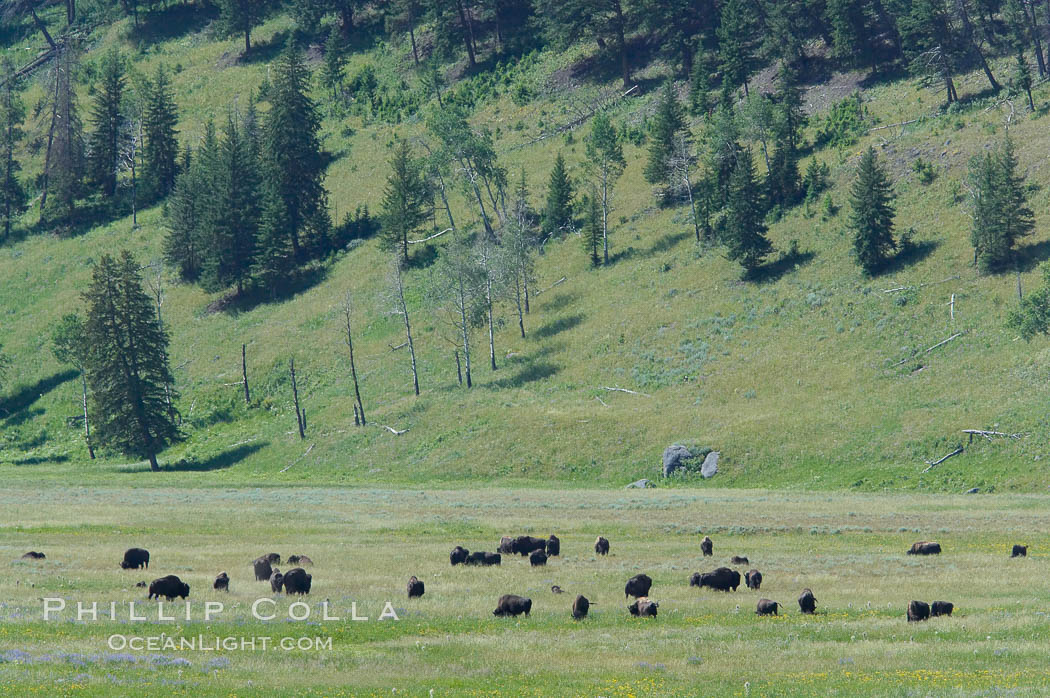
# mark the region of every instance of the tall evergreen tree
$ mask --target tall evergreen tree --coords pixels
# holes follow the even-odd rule
[[[319,79],[322,87],[329,95],[333,103],[339,101],[339,97],[342,92],[345,75],[346,56],[345,51],[345,38],[334,24],[324,46],[324,58],[319,75]]]
[[[549,179],[545,205],[542,218],[542,231],[546,236],[573,229],[573,199],[574,195],[573,186],[568,174],[562,153],[559,150]]]
[[[754,57],[755,29],[753,9],[746,0],[726,0],[721,7],[720,23],[717,32],[720,60],[720,68],[724,82],[734,89],[740,86],[744,87],[745,95],[749,94],[749,79],[754,69]]]
[[[1018,164],[1012,140],[1008,137],[992,151],[976,157],[970,164],[970,180],[974,206],[972,241],[975,252],[975,262],[983,272],[999,271],[1008,266],[1013,259],[1015,245],[1019,239],[1030,234],[1034,229],[1034,215],[1027,201],[1027,194],[1023,177],[1017,171]]]
[[[123,146],[122,139],[122,123],[124,119],[122,112],[122,102],[126,85],[125,72],[125,59],[116,49],[112,49],[103,56],[100,68],[100,83],[96,90],[90,119],[93,129],[88,143],[89,157],[89,175],[92,182],[99,187],[104,197],[112,198],[116,192],[118,164]]]
[[[895,211],[892,204],[893,198],[892,188],[887,175],[878,162],[874,148],[869,147],[861,158],[856,178],[851,188],[850,202],[851,210],[848,225],[853,234],[853,248],[857,262],[869,274],[874,274],[882,267],[891,252],[898,248],[893,233]]]
[[[5,56],[0,65],[0,228],[2,228],[2,240],[10,236],[14,220],[23,212],[26,205],[27,195],[18,177],[21,166],[16,157],[16,149],[23,137],[21,125],[25,117],[25,107],[17,91],[18,84],[14,76],[14,66]]]
[[[205,203],[210,195],[207,186],[207,180],[201,162],[210,162],[217,144],[213,124],[209,122],[205,139],[197,158],[193,158],[191,149],[187,146],[182,158],[182,163],[173,192],[164,208],[165,220],[168,231],[164,241],[164,256],[167,263],[176,268],[180,278],[185,281],[197,281],[202,269],[203,222]]]
[[[81,197],[86,163],[84,138],[74,86],[74,72],[78,66],[73,46],[63,45],[53,63],[48,83],[46,100],[48,113],[48,122],[41,203],[42,218],[47,221],[66,223],[72,219],[77,199]]]
[[[599,194],[602,212],[603,264],[609,264],[609,218],[613,186],[626,167],[619,134],[607,115],[600,113],[592,119],[592,127],[586,143],[586,149],[590,170]]]
[[[405,141],[400,141],[396,147],[390,161],[392,172],[388,177],[382,205],[382,220],[385,245],[392,249],[396,249],[404,264],[408,262],[408,247],[409,235],[418,230],[428,218],[430,197],[420,163],[414,158],[409,144]]]
[[[252,276],[264,289],[268,290],[272,299],[286,291],[295,265],[294,253],[287,232],[287,212],[283,202],[274,190],[268,189],[264,196],[255,249],[255,255],[251,269]]]
[[[667,80],[650,130],[649,139],[648,159],[644,172],[645,180],[651,184],[668,186],[672,169],[671,164],[677,141],[686,129],[684,113],[675,93],[672,80]]]
[[[260,24],[269,8],[270,0],[215,0],[219,8],[222,26],[229,34],[243,34],[246,54],[251,52],[251,31]]]
[[[178,170],[176,161],[178,156],[177,131],[178,114],[173,92],[167,70],[161,64],[147,87],[142,125],[144,138],[143,151],[144,178],[151,196],[155,199],[167,196],[174,186]]]
[[[736,115],[728,98],[728,90],[723,89],[723,98],[706,132],[707,148],[706,164],[713,186],[716,205],[721,206],[728,200],[731,177],[742,154],[739,143],[740,129]]]
[[[761,197],[756,179],[752,152],[748,149],[741,152],[738,158],[731,177],[722,228],[730,259],[739,262],[748,273],[754,272],[768,254],[772,253],[772,246],[766,236],[767,228],[764,222],[765,213],[762,206]]]
[[[169,336],[159,323],[153,303],[144,290],[139,272],[139,265],[129,252],[124,251],[118,260],[105,253],[94,268],[91,286],[82,296],[88,307],[84,336],[88,349],[86,366],[87,382],[90,387],[96,442],[129,455],[147,459],[153,472],[159,470],[157,454],[181,437],[169,404],[173,380],[168,357]]]
[[[583,232],[583,240],[584,248],[588,253],[592,266],[597,267],[601,265],[602,259],[601,253],[603,240],[602,216],[600,200],[596,188],[592,188],[591,192],[584,197],[583,206],[585,213]]]
[[[711,88],[710,73],[710,68],[703,56],[699,56],[695,59],[690,78],[690,113],[696,116],[707,117],[711,109],[710,92]]]

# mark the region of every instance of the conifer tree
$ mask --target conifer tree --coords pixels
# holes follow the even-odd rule
[[[975,254],[975,262],[983,272],[999,271],[1012,262],[1016,241],[1034,231],[1034,215],[1027,201],[1027,194],[1023,177],[1017,173],[1017,160],[1012,140],[1008,137],[997,148],[974,159],[970,166],[970,181],[974,207],[972,238]]]
[[[126,84],[124,57],[114,49],[106,53],[102,60],[100,82],[96,91],[91,116],[93,131],[89,139],[89,175],[92,183],[98,186],[105,198],[112,198],[116,192],[118,163],[122,149],[122,101]]]
[[[18,177],[21,166],[16,157],[16,149],[23,136],[21,125],[25,117],[25,107],[17,91],[17,82],[14,76],[14,66],[6,56],[0,64],[0,223],[1,241],[10,236],[14,221],[24,210],[27,198],[24,188]]]
[[[338,27],[334,24],[324,46],[324,58],[319,76],[321,84],[333,102],[337,102],[342,91],[345,75],[345,41]]]
[[[742,154],[742,150],[739,144],[740,130],[727,90],[723,89],[723,97],[706,133],[707,147],[706,165],[712,179],[716,206],[723,206],[728,199],[731,177]]]
[[[413,156],[410,146],[406,141],[400,141],[396,147],[390,161],[391,173],[388,177],[382,205],[383,238],[386,246],[397,251],[404,263],[408,263],[408,244],[409,236],[420,228],[426,221],[429,213],[429,194],[421,165]]]
[[[165,220],[168,231],[164,241],[164,260],[176,269],[180,278],[185,281],[196,281],[200,276],[202,265],[202,223],[206,201],[209,195],[201,162],[207,162],[212,155],[208,152],[215,147],[214,125],[209,122],[204,144],[200,150],[207,156],[194,158],[188,145],[183,154],[180,170],[174,189],[164,208]]]
[[[601,209],[600,201],[596,189],[592,189],[591,193],[585,196],[583,203],[585,214],[585,221],[583,231],[583,238],[584,248],[588,253],[593,267],[599,267],[602,261],[601,253],[603,236]]]
[[[590,171],[594,179],[600,199],[602,215],[603,263],[607,265],[609,261],[609,216],[611,209],[612,188],[626,166],[619,134],[607,115],[600,113],[593,118],[591,131],[587,139],[586,148]]]
[[[150,195],[155,199],[163,198],[169,194],[174,186],[178,170],[176,161],[178,156],[177,132],[176,127],[178,119],[177,107],[167,70],[161,64],[147,87],[145,107],[143,111],[143,131],[144,137],[143,152],[144,178]]]
[[[856,178],[852,186],[850,197],[851,212],[848,225],[853,234],[853,247],[856,260],[867,274],[874,274],[882,267],[891,252],[898,248],[893,233],[895,212],[892,203],[894,197],[888,177],[878,162],[874,148],[869,147],[861,158]]]
[[[730,259],[739,262],[749,274],[754,272],[772,250],[772,246],[766,236],[767,228],[764,222],[764,214],[754,168],[752,152],[748,149],[741,152],[731,176],[723,223],[723,232]]]
[[[668,80],[663,91],[649,135],[648,159],[644,172],[645,180],[651,184],[668,186],[671,176],[671,164],[677,141],[684,131],[686,126],[683,111],[675,93],[672,81]]]
[[[696,116],[707,116],[711,108],[710,97],[709,93],[711,89],[710,76],[710,68],[702,56],[696,56],[690,78],[690,113]]]
[[[147,459],[153,472],[159,470],[157,454],[180,437],[173,410],[169,406],[169,400],[176,397],[170,387],[173,383],[168,357],[169,336],[159,323],[153,302],[144,290],[139,272],[139,265],[129,252],[124,251],[119,260],[105,253],[94,268],[91,286],[82,296],[88,308],[83,337],[88,348],[86,365],[87,381],[90,388],[96,442],[125,454]]]
[[[264,197],[256,244],[255,255],[251,269],[251,273],[256,282],[269,292],[272,300],[286,291],[295,265],[294,253],[287,232],[287,212],[279,196],[272,190],[266,193]]]
[[[753,70],[755,31],[753,19],[753,10],[745,0],[727,0],[721,7],[720,23],[716,32],[719,44],[720,64],[724,83],[733,89],[743,85],[745,92],[745,96],[749,95],[748,81]]]
[[[542,218],[542,229],[544,234],[548,235],[572,229],[573,225],[573,199],[574,195],[573,186],[567,171],[563,156],[560,151],[556,157],[549,181],[547,190],[546,203]]]
[[[270,4],[270,0],[217,0],[222,25],[229,34],[243,34],[245,47],[244,51],[247,55],[251,50],[251,31],[260,24]]]
[[[73,46],[63,45],[52,65],[47,91],[48,124],[43,176],[43,190],[41,198],[41,216],[44,221],[66,223],[72,220],[77,199],[81,197],[86,163],[83,131],[73,83],[73,74],[76,68],[76,59]]]

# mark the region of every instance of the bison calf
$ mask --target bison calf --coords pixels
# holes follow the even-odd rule
[[[28,559],[39,560],[47,558],[44,553],[35,551],[31,551],[22,555],[20,559]]]
[[[424,583],[415,576],[413,576],[408,580],[407,589],[408,598],[415,598],[422,597],[425,592],[425,588]]]
[[[656,617],[658,612],[658,603],[643,596],[628,606],[628,609],[631,615],[646,617]]]
[[[945,601],[933,601],[930,606],[930,616],[932,617],[945,615],[946,616],[951,616],[954,609],[953,603]]]
[[[532,552],[529,557],[531,567],[532,566],[545,566],[549,557],[542,551],[538,550]]]
[[[609,540],[601,536],[599,536],[596,540],[594,547],[596,554],[601,555],[607,555],[609,551],[610,547]]]
[[[705,536],[702,540],[700,544],[701,549],[703,556],[708,557],[713,555],[713,542],[709,536]]]
[[[553,585],[551,588],[552,593],[559,594],[564,593],[564,591],[561,587],[557,585]]]
[[[279,593],[281,592],[284,580],[284,576],[277,568],[273,568],[273,571],[269,580],[270,582],[272,593]]]
[[[907,554],[914,555],[924,555],[941,554],[941,545],[937,542],[918,541],[912,545]]]
[[[590,603],[588,599],[582,595],[578,595],[575,599],[572,608],[572,617],[577,620],[579,620],[587,616]]]
[[[493,615],[500,617],[507,616],[516,616],[523,613],[525,616],[529,616],[532,604],[532,599],[510,594],[505,594],[500,597],[498,601],[497,608],[493,611]]]
[[[557,536],[552,534],[547,540],[546,551],[547,556],[552,557],[560,555],[560,540]]]
[[[295,568],[284,574],[283,583],[284,593],[291,595],[297,594],[300,595],[309,594],[311,589],[312,576],[307,573],[301,568]]]
[[[805,614],[815,614],[816,600],[812,592],[809,588],[805,588],[802,592],[798,600],[801,612]]]
[[[456,546],[450,553],[449,557],[451,565],[454,566],[458,564],[465,564],[471,552],[461,546]]]
[[[921,601],[913,600],[909,604],[907,610],[907,618],[908,622],[926,621],[930,616],[930,605]]]
[[[732,556],[730,563],[736,565],[745,565],[749,564],[748,558],[744,556]]]
[[[164,597],[171,602],[176,596],[184,599],[189,596],[190,588],[188,584],[182,582],[180,578],[174,575],[170,575],[156,579],[149,585],[149,599]]]
[[[778,608],[781,606],[777,602],[763,598],[758,601],[756,609],[756,614],[761,615],[778,615]]]
[[[761,572],[755,569],[753,569],[745,573],[745,583],[748,588],[754,590],[760,590],[763,578]]]
[[[221,572],[216,578],[213,584],[213,589],[218,590],[225,591],[229,591],[228,587],[229,585],[229,578],[226,572]]]
[[[288,564],[293,565],[310,565],[314,564],[311,558],[305,555],[290,555],[287,560]]]
[[[122,569],[135,569],[144,568],[148,569],[150,556],[147,550],[140,548],[130,548],[125,552],[124,557],[120,565]]]
[[[1011,557],[1013,558],[1018,557],[1027,557],[1027,546],[1023,545],[1017,545],[1013,545]]]
[[[647,596],[652,586],[652,579],[647,575],[641,573],[630,578],[625,585],[625,598],[631,596],[638,598]]]

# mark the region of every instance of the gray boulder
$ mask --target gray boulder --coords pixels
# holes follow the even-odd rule
[[[627,485],[624,489],[637,488],[647,488],[654,487],[654,484],[648,479],[643,478]]]
[[[666,448],[663,454],[663,476],[668,477],[678,469],[686,467],[688,461],[693,458],[692,452],[687,448],[679,444],[675,444]]]
[[[975,487],[970,489],[971,490],[967,490],[966,494],[975,494],[979,492],[979,489]]]
[[[701,474],[704,479],[709,478],[718,473],[718,464],[720,453],[716,451],[711,451],[706,457],[701,467]]]

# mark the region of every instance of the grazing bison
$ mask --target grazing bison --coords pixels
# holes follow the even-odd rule
[[[498,553],[483,552],[479,551],[478,552],[470,553],[465,561],[465,565],[497,566],[501,564],[501,555]]]
[[[559,594],[564,593],[564,591],[561,587],[557,585],[553,585],[551,588],[552,593]]]
[[[731,564],[738,565],[748,565],[750,560],[745,556],[733,556],[731,559]]]
[[[590,604],[589,600],[582,595],[578,595],[575,599],[572,606],[572,617],[577,620],[579,620],[587,616]]]
[[[609,551],[610,545],[608,540],[600,535],[596,540],[594,547],[596,554],[601,555],[607,555]]]
[[[548,557],[560,556],[560,540],[556,535],[552,534],[548,539],[546,545],[546,553]]]
[[[466,549],[461,546],[457,546],[451,551],[449,556],[451,565],[454,566],[458,564],[465,564],[470,554],[469,550]]]
[[[514,539],[508,536],[502,536],[497,551],[502,554],[513,554],[513,541]]]
[[[545,566],[549,557],[542,550],[532,551],[529,557],[530,565],[534,567],[539,566]]]
[[[304,568],[295,568],[284,574],[283,585],[285,593],[290,595],[297,594],[301,595],[310,593],[311,588],[312,576],[305,572]]]
[[[287,563],[291,565],[310,565],[314,564],[311,558],[305,555],[292,555],[287,558]]]
[[[518,536],[512,543],[512,552],[520,555],[524,557],[529,555],[534,551],[541,551],[546,549],[546,542],[544,539],[530,536]]]
[[[801,612],[805,614],[815,614],[816,600],[812,592],[809,588],[805,588],[802,592],[798,600]]]
[[[281,564],[281,558],[280,554],[276,553],[270,553],[262,557],[272,565]]]
[[[253,565],[256,581],[268,581],[271,577],[273,573],[273,569],[269,560],[264,556],[253,561]]]
[[[147,550],[140,548],[131,548],[125,551],[124,558],[120,565],[122,569],[135,569],[144,568],[148,569],[150,556]]]
[[[1013,558],[1018,557],[1027,557],[1027,546],[1023,545],[1017,545],[1013,545],[1011,557]]]
[[[500,597],[498,601],[497,608],[493,611],[493,615],[500,617],[505,616],[516,616],[523,613],[528,617],[531,610],[532,604],[532,599],[510,594],[505,594]]]
[[[284,582],[284,575],[277,568],[273,568],[273,571],[269,580],[270,582],[272,593],[280,593]]]
[[[924,555],[941,554],[941,545],[937,542],[918,541],[912,545],[907,554],[914,555]]]
[[[954,609],[953,603],[945,601],[933,601],[930,606],[930,616],[932,617],[945,615],[947,616],[951,616]]]
[[[700,544],[701,549],[703,556],[708,557],[713,555],[713,542],[709,536],[705,536],[702,540]]]
[[[763,598],[758,601],[756,608],[756,614],[761,615],[778,615],[778,608],[781,606],[777,602]]]
[[[415,576],[411,576],[407,585],[407,590],[408,598],[415,598],[422,597],[425,592],[425,588],[424,583]]]
[[[930,616],[930,605],[921,601],[912,600],[909,604],[907,610],[907,618],[908,622],[926,621]]]
[[[735,592],[740,582],[740,574],[736,571],[725,567],[721,567],[709,573],[694,573],[690,580],[690,586],[705,587],[709,587],[716,590],[728,592],[730,589]]]
[[[745,583],[748,588],[754,590],[760,590],[763,577],[760,571],[753,569],[745,573]]]
[[[136,583],[135,587],[140,587],[144,588],[147,587],[147,582],[143,581]]]
[[[190,592],[190,586],[180,580],[180,578],[174,575],[170,575],[156,579],[149,585],[149,599],[164,597],[171,602],[176,596],[184,599],[188,597]]]
[[[44,553],[35,551],[31,551],[22,555],[20,559],[31,559],[36,560],[45,559],[46,557]]]
[[[213,589],[218,590],[225,591],[229,592],[229,578],[226,572],[221,572],[216,578],[213,585]]]
[[[656,617],[658,610],[658,603],[643,596],[628,606],[628,609],[631,615],[646,617]]]
[[[625,585],[625,598],[631,596],[638,598],[647,596],[652,584],[652,579],[647,575],[641,573],[630,578]]]

